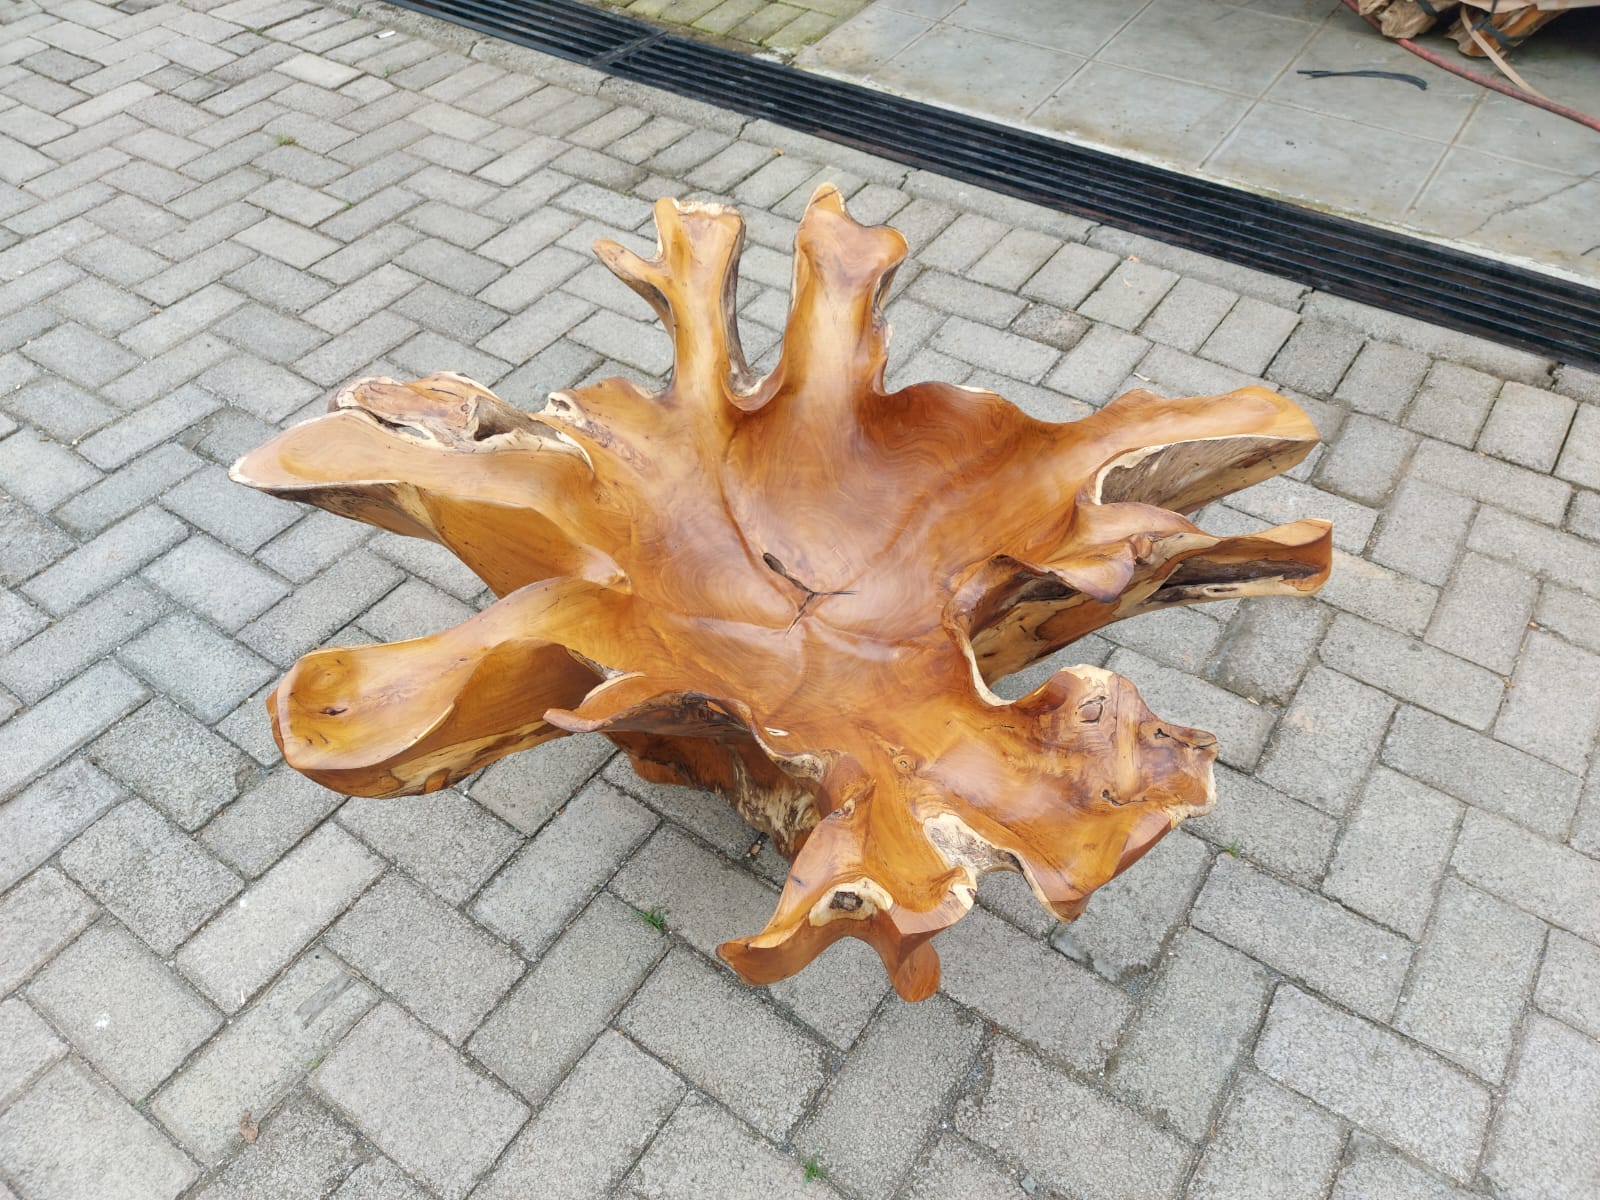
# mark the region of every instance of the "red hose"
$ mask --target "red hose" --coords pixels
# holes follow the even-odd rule
[[[1481,86],[1530,104],[1600,132],[1600,120],[1577,110],[1531,94],[1500,80],[1468,69],[1408,39],[1391,39],[1409,51],[1434,65]],[[1381,33],[1380,23],[1370,15],[1361,14],[1356,0],[1344,0],[1345,5],[1359,15],[1371,26]]]

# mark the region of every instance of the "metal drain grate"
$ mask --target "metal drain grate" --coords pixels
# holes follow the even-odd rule
[[[1346,298],[1579,365],[1600,368],[1600,291],[1573,282],[1018,129],[819,76],[686,38],[571,0],[393,0],[398,4],[508,41],[988,188],[1276,275]]]

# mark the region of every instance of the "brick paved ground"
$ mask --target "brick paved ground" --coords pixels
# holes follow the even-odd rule
[[[0,798],[0,1197],[911,1197],[1590,1198],[1600,1192],[1600,771],[1591,766],[1600,701],[1600,379],[664,96],[406,19],[400,32],[303,0],[5,4],[0,61]],[[406,637],[456,621],[485,599],[479,584],[439,551],[229,486],[223,465],[356,373],[465,369],[521,404],[599,372],[659,373],[668,347],[639,302],[588,257],[598,233],[643,245],[648,197],[731,196],[751,220],[743,308],[748,344],[770,355],[783,315],[792,222],[819,179],[840,182],[860,217],[898,223],[916,248],[893,305],[897,380],[928,376],[994,386],[1036,414],[1067,418],[1134,384],[1193,394],[1264,378],[1301,399],[1329,439],[1317,458],[1205,515],[1221,531],[1318,514],[1335,519],[1341,556],[1322,600],[1221,605],[1122,624],[1073,653],[1128,674],[1163,715],[1222,735],[1219,810],[1168,839],[1071,927],[1053,928],[1009,876],[987,879],[981,908],[943,938],[943,994],[901,1005],[859,943],[840,944],[814,969],[770,989],[746,989],[715,962],[714,943],[760,925],[782,869],[719,804],[642,784],[601,745],[574,739],[496,765],[459,790],[415,801],[342,800],[285,771],[270,743],[259,695],[296,656],[322,643]],[[663,934],[635,910],[666,910]]]

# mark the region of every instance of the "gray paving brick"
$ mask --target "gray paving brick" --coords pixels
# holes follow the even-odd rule
[[[1600,409],[1593,405],[1583,405],[1577,411],[1555,469],[1556,474],[1581,486],[1600,490]]]
[[[98,481],[101,473],[66,448],[39,436],[30,429],[23,428],[0,442],[0,486],[41,512],[46,512],[67,498]]]
[[[23,593],[56,615],[64,614],[139,568],[181,540],[185,531],[181,522],[159,510],[145,509],[135,513],[66,556],[22,586]]]
[[[25,348],[27,356],[44,368],[88,388],[98,387],[132,367],[139,361],[129,350],[74,322],[67,322],[28,342]]]
[[[1256,700],[1282,702],[1290,699],[1312,659],[1333,615],[1322,605],[1305,604],[1297,598],[1256,597],[1245,601],[1227,628],[1227,636],[1216,657],[1212,678],[1227,689]]]
[[[1556,1022],[1535,1015],[1529,1022],[1527,1034],[1493,1132],[1483,1170],[1510,1200],[1577,1200],[1600,1189],[1600,1162],[1589,1150],[1593,1127],[1600,1118],[1600,1046]]]
[[[239,632],[238,639],[280,666],[287,666],[302,654],[316,647],[401,581],[402,574],[385,561],[359,549],[346,554],[311,581],[298,587],[292,594]]]
[[[28,999],[68,1035],[77,1049],[131,1102],[142,1099],[222,1024],[221,1015],[192,992],[140,942],[114,923],[102,923],[91,929],[57,957],[34,980],[27,990]]]
[[[1131,1196],[1153,1199],[1177,1196],[1188,1156],[1182,1142],[1129,1109],[1065,1073],[1051,1067],[1004,1038],[995,1042],[987,1088],[961,1102],[955,1114],[956,1129],[977,1142],[994,1148],[1004,1158],[1025,1164],[1043,1186],[1092,1200]],[[1073,1112],[1076,1137],[1064,1140],[1057,1132],[1057,1117],[1064,1112]]]
[[[1324,892],[1357,911],[1420,941],[1433,907],[1435,890],[1448,862],[1462,808],[1456,801],[1406,777],[1379,767],[1373,771],[1345,831],[1323,885]]]
[[[675,1108],[686,1090],[682,1081],[619,1034],[603,1032],[586,1055],[502,1157],[487,1181],[474,1195],[489,1200],[514,1200],[534,1193],[554,1199],[596,1196],[618,1183]]]
[[[1454,879],[1444,881],[1434,920],[1417,958],[1413,975],[1394,1027],[1439,1050],[1446,1057],[1494,1084],[1502,1078],[1543,944],[1544,926],[1536,919]]]
[[[1365,766],[1376,752],[1378,740],[1396,706],[1388,695],[1318,665],[1309,672],[1279,724],[1273,742],[1263,758],[1259,773],[1262,780],[1294,797],[1335,814],[1342,813],[1358,790]]]
[[[10,992],[95,919],[98,911],[93,902],[63,874],[52,866],[37,871],[0,898],[0,994]]]
[[[113,469],[142,454],[202,419],[220,405],[220,401],[202,388],[187,384],[174,393],[148,403],[130,415],[90,436],[80,446],[81,455],[103,468]]]
[[[1550,934],[1534,997],[1535,1003],[1544,1011],[1563,1020],[1591,1037],[1600,1038],[1600,948],[1556,929]]]
[[[1417,442],[1415,436],[1385,421],[1357,412],[1344,421],[1333,447],[1321,459],[1316,475],[1318,485],[1366,504],[1381,505],[1399,482],[1403,468]]]
[[[339,249],[339,242],[276,216],[268,216],[235,235],[236,241],[303,271]]]
[[[1383,762],[1477,807],[1506,815],[1530,828],[1553,836],[1566,829],[1578,800],[1579,779],[1505,745],[1469,731],[1426,712],[1408,706],[1401,709],[1383,746]]]
[[[1121,262],[1085,301],[1075,306],[1082,315],[1090,320],[1108,323],[1127,330],[1137,329],[1154,308],[1177,281],[1177,275],[1164,269],[1131,259]]]
[[[1261,376],[1295,329],[1300,319],[1297,313],[1261,301],[1252,297],[1244,297],[1235,304],[1199,350],[1204,357],[1250,375]]]
[[[68,1044],[58,1038],[49,1025],[20,998],[12,998],[0,1003],[0,1038],[8,1048],[6,1057],[0,1061],[0,1110],[24,1091],[30,1083],[69,1051]]]
[[[815,1155],[837,1180],[866,1194],[888,1195],[918,1155],[930,1126],[936,1124],[948,1097],[965,1075],[978,1050],[981,1029],[970,1017],[939,997],[914,1006],[891,1000],[872,1025],[795,1140],[798,1152]],[[867,1111],[875,1115],[871,1122],[860,1119]]]
[[[1290,798],[1259,780],[1219,766],[1215,770],[1217,805],[1207,817],[1190,819],[1185,828],[1216,846],[1226,848],[1303,885],[1316,884],[1332,854],[1340,824],[1325,813]]]
[[[58,1065],[0,1117],[0,1156],[7,1164],[7,1173],[26,1196],[63,1197],[99,1195],[106,1179],[116,1179],[119,1194],[134,1200],[172,1200],[199,1176],[194,1164],[138,1114],[76,1062],[68,1061]]]
[[[1410,702],[1477,729],[1485,729],[1493,721],[1505,689],[1503,681],[1488,671],[1420,642],[1347,614],[1337,616],[1321,646],[1321,659],[1331,667]]]
[[[1570,848],[1546,841],[1496,816],[1469,810],[1457,839],[1452,865],[1462,878],[1558,926],[1594,941],[1600,941],[1600,912],[1591,901],[1600,882],[1600,863]]]
[[[84,829],[125,795],[115,782],[82,759],[75,760],[44,777],[0,808],[0,890],[9,889]]]
[[[1472,501],[1419,478],[1411,478],[1401,485],[1384,516],[1384,525],[1373,548],[1373,556],[1378,562],[1431,584],[1442,584],[1450,579],[1450,571],[1472,518]]]
[[[1577,408],[1577,402],[1568,397],[1509,380],[1503,387],[1476,444],[1480,451],[1538,471],[1548,472],[1554,468]]]
[[[1361,1200],[1381,1196],[1389,1200],[1468,1200],[1471,1194],[1439,1179],[1381,1143],[1358,1132],[1352,1136],[1346,1159],[1330,1200]]]
[[[41,699],[118,646],[139,633],[168,608],[156,592],[137,581],[125,581],[108,592],[76,610],[0,658],[0,680],[16,694],[31,702]]]
[[[383,1003],[365,1018],[314,1073],[317,1088],[356,1122],[378,1147],[448,1200],[462,1200],[527,1118],[528,1108],[496,1084],[475,1074],[447,1045],[393,1005]]]
[[[407,579],[360,616],[361,627],[380,641],[391,642],[403,641],[427,636],[460,624],[475,614],[475,610],[418,579]]]
[[[1574,495],[1565,525],[1568,530],[1592,541],[1600,542],[1600,493],[1580,491]]]
[[[913,281],[905,294],[937,311],[955,314],[973,321],[998,327],[1007,325],[1023,312],[1027,302],[1012,294],[959,276],[933,270],[924,270]],[[771,286],[776,288],[786,286],[775,281]]]
[[[1382,341],[1367,341],[1340,382],[1334,397],[1360,412],[1388,420],[1399,418],[1429,369],[1429,358],[1417,351]]]
[[[113,664],[103,663],[88,670],[44,700],[0,726],[0,795],[7,794],[58,762],[138,705],[147,694],[142,685]]]
[[[142,573],[169,595],[226,630],[236,630],[277,602],[289,591],[287,585],[206,536],[195,535],[149,566]]]
[[[375,1001],[374,993],[328,952],[314,949],[290,966],[254,1006],[236,1016],[216,1038],[190,1060],[151,1101],[149,1110],[198,1160],[214,1165],[242,1146],[239,1131],[241,1113],[267,1114]]]
[[[1405,419],[1406,427],[1426,436],[1464,447],[1472,447],[1499,391],[1500,381],[1494,377],[1452,362],[1438,361],[1433,364]]]
[[[1083,302],[1119,264],[1119,256],[1069,241],[1022,286],[1021,292],[1029,298],[1043,300],[1059,307],[1076,310]]]
[[[1142,335],[1150,340],[1186,353],[1196,353],[1238,300],[1236,293],[1193,278],[1182,277],[1156,307],[1140,328]]]
[[[1539,584],[1520,570],[1470,552],[1462,557],[1436,608],[1426,638],[1428,642],[1503,675],[1512,674],[1533,607]]]
[[[64,379],[50,375],[29,382],[26,374],[34,369],[22,359],[17,358],[5,364],[5,377],[11,382],[0,404],[12,415],[58,441],[71,442],[79,439],[116,417],[118,411],[101,401],[96,395]]]
[[[201,460],[181,446],[169,443],[154,448],[64,503],[54,512],[55,519],[80,536],[92,536],[145,505],[203,465]]]
[[[908,1185],[907,1200],[1015,1200],[1020,1186],[1013,1172],[1004,1170],[983,1155],[969,1142],[951,1132],[940,1136],[929,1154],[913,1170]]]
[[[468,1045],[470,1052],[531,1103],[541,1104],[647,974],[665,948],[664,939],[627,906],[603,893],[581,914],[473,1036]],[[564,1019],[554,1024],[548,1018],[559,1011]]]
[[[56,526],[0,492],[0,585],[8,588],[27,579],[72,551],[75,543]]]
[[[1125,994],[1091,972],[978,908],[940,935],[936,946],[942,959],[942,992],[959,1003],[976,1009],[992,1021],[1038,1047],[1042,1052],[1087,1072],[1101,1069],[1134,1008]]]
[[[255,878],[265,871],[338,805],[341,797],[287,768],[280,768],[246,791],[209,821],[198,837],[204,846],[247,878]]]
[[[1489,1113],[1488,1095],[1483,1086],[1384,1028],[1342,1013],[1295,989],[1285,987],[1277,994],[1255,1052],[1255,1062],[1265,1073],[1460,1181],[1471,1178]],[[1370,1063],[1384,1061],[1385,1071],[1373,1072]],[[1430,1096],[1430,1104],[1417,1104],[1416,1096]]]
[[[603,738],[578,736],[543,744],[533,752],[512,755],[494,764],[468,784],[472,798],[524,834],[536,833],[567,798],[599,771],[615,752],[615,747]]]
[[[1600,693],[1591,684],[1600,677],[1600,657],[1578,649],[1539,630],[1530,634],[1516,667],[1507,701],[1494,727],[1495,737],[1580,775],[1584,770],[1600,724]]]
[[[1219,857],[1192,911],[1194,926],[1360,1012],[1386,1019],[1397,1001],[1413,952],[1410,943],[1325,899],[1279,881],[1227,854]]]
[[[630,1195],[650,1200],[691,1200],[712,1195],[732,1200],[830,1200],[840,1194],[824,1180],[807,1180],[800,1162],[783,1155],[724,1110],[691,1092],[654,1140],[627,1181]]]
[[[706,965],[688,951],[674,950],[646,981],[619,1018],[621,1027],[642,1045],[774,1139],[781,1139],[792,1129],[823,1081],[823,1051],[723,972]],[[741,1064],[763,1061],[765,1079],[754,1078]]]
[[[1052,946],[1119,984],[1154,967],[1172,930],[1182,923],[1212,859],[1203,843],[1184,832],[1171,833],[1143,858],[1148,870],[1118,876],[1096,893],[1096,898],[1076,921],[1058,926],[1051,938]]]
[[[1080,342],[1065,354],[1046,380],[1048,386],[1097,406],[1108,401],[1121,391],[1123,382],[1149,349],[1149,343],[1142,338],[1105,325],[1094,325]]]
[[[367,1161],[347,1178],[332,1195],[331,1200],[431,1200],[431,1196],[418,1185],[398,1166],[388,1159],[378,1156]]]
[[[415,884],[391,873],[372,888],[328,931],[327,942],[334,951],[455,1044],[471,1033],[522,973],[522,964],[515,954]]]
[[[1178,933],[1139,1014],[1121,1046],[1109,1072],[1109,1082],[1118,1094],[1151,1112],[1190,1140],[1201,1140],[1211,1126],[1212,1115],[1241,1055],[1245,1052],[1264,1010],[1269,983],[1267,971],[1242,954],[1191,929]]]
[[[639,911],[665,909],[669,928],[707,956],[714,957],[717,945],[731,938],[751,935],[765,926],[777,904],[777,894],[746,871],[702,848],[674,828],[664,826],[641,848],[612,882],[613,891]],[[887,986],[880,961],[864,947],[838,947],[828,953],[825,982],[822,971],[803,973],[768,986],[770,995],[840,1048],[849,1048],[879,1005]]]
[[[186,520],[243,553],[254,551],[303,515],[299,508],[232,483],[221,468],[206,468],[162,496],[162,504]]]
[[[124,662],[203,721],[212,724],[230,713],[239,702],[273,677],[271,665],[188,614],[169,615],[123,649],[121,656]],[[204,673],[192,669],[197,661],[208,664]]]
[[[473,916],[530,956],[537,955],[554,940],[568,920],[613,873],[624,857],[647,836],[655,824],[655,817],[627,796],[601,782],[591,783],[485,887],[472,907]]]
[[[326,825],[317,830],[257,881],[188,942],[176,959],[181,970],[213,1001],[229,1013],[235,1012],[382,873],[384,863],[340,829]]]
[[[1331,397],[1367,339],[1358,331],[1345,326],[1319,321],[1301,321],[1271,361],[1270,367],[1256,370],[1276,383],[1318,396]]]
[[[1345,1139],[1342,1123],[1295,1094],[1255,1074],[1242,1075],[1230,1096],[1215,1138],[1207,1144],[1187,1193],[1189,1197],[1217,1200],[1234,1197],[1256,1200],[1287,1200],[1324,1195],[1339,1165]]]
[[[19,595],[9,589],[0,590],[0,649],[8,650],[26,641],[50,625],[50,618],[31,605]]]
[[[453,790],[420,796],[373,800],[352,797],[341,810],[339,821],[380,853],[391,859],[450,903],[465,903],[521,842],[514,831]]]
[[[1418,445],[1409,473],[1414,478],[1552,526],[1559,524],[1569,502],[1570,488],[1556,479],[1441,442],[1424,441]]]
[[[1229,498],[1229,507],[1269,522],[1282,523],[1308,518],[1332,520],[1333,528],[1332,538],[1335,546],[1349,554],[1360,555],[1366,547],[1379,514],[1377,510],[1361,505],[1286,476],[1279,476]],[[1178,389],[1184,394],[1190,394],[1187,389]],[[1140,370],[1148,369],[1148,362]]]
[[[1559,533],[1494,508],[1484,507],[1474,522],[1468,541],[1469,548],[1513,563],[1569,587],[1600,596],[1600,548],[1572,536]]]
[[[214,1181],[197,1195],[197,1200],[245,1200],[265,1196],[295,1198],[327,1195],[362,1165],[363,1149],[356,1134],[307,1092],[294,1095],[260,1127],[259,1141],[247,1152],[234,1159]]]
[[[115,725],[91,747],[91,760],[152,803],[185,830],[193,830],[206,822],[215,811],[233,799],[243,779],[247,779],[254,769],[236,749],[163,699],[154,700]]]

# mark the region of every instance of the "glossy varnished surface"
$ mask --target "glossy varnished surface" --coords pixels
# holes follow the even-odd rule
[[[1214,738],[1158,720],[1126,680],[1093,667],[1064,670],[1015,704],[999,700],[986,685],[1121,617],[1205,599],[1313,591],[1327,575],[1329,526],[1308,520],[1241,538],[1210,537],[1181,515],[1296,464],[1317,441],[1303,412],[1264,388],[1178,401],[1135,391],[1078,423],[1040,423],[994,394],[930,382],[885,394],[886,331],[876,303],[907,247],[897,231],[854,223],[832,187],[815,195],[797,236],[794,297],[778,366],[753,379],[738,348],[732,295],[743,224],[730,208],[659,202],[660,253],[650,261],[603,242],[600,257],[659,312],[675,343],[674,379],[660,395],[615,378],[554,395],[537,418],[520,414],[462,376],[360,381],[336,396],[331,414],[290,430],[235,464],[236,480],[450,547],[503,598],[457,628],[407,643],[318,651],[298,663],[268,703],[275,733],[290,765],[342,792],[391,796],[440,788],[502,755],[566,733],[606,733],[649,779],[714,788],[794,861],[769,927],[720,950],[743,977],[759,983],[792,974],[839,936],[861,936],[879,951],[900,994],[919,999],[938,985],[931,937],[969,909],[980,873],[1021,870],[1041,902],[1063,919],[1183,818],[1210,807]]]

